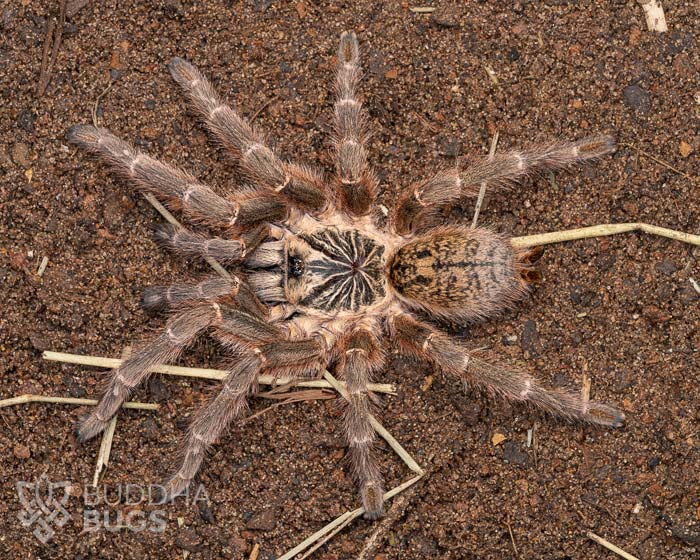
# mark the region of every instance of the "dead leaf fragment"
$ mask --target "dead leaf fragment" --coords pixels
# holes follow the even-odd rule
[[[424,392],[428,390],[432,385],[433,381],[433,377],[432,375],[428,375],[425,379],[421,387],[421,391]]]
[[[682,157],[686,158],[687,157],[693,152],[693,149],[691,145],[686,142],[681,140],[679,146],[679,151]]]
[[[392,68],[385,73],[385,78],[388,79],[395,79],[398,77],[398,73],[397,69],[393,68]]]
[[[493,446],[497,446],[506,440],[506,436],[499,432],[495,432],[491,439]]]
[[[301,1],[295,4],[295,8],[297,12],[300,19],[304,19],[308,13],[308,9],[305,3]]]

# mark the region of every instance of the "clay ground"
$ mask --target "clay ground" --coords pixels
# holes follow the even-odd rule
[[[698,173],[700,96],[698,49],[699,13],[695,1],[665,1],[670,32],[648,33],[637,2],[467,2],[464,7],[439,6],[434,15],[411,13],[408,2],[158,1],[93,2],[68,19],[45,96],[35,96],[47,26],[59,2],[3,1],[0,31],[0,279],[0,397],[32,393],[81,397],[98,394],[102,371],[42,361],[44,349],[117,357],[126,346],[163,326],[163,318],[147,316],[137,305],[143,287],[209,271],[206,265],[182,261],[156,247],[151,230],[163,220],[142,197],[66,141],[66,131],[73,123],[88,122],[99,94],[98,121],[153,155],[181,164],[218,189],[238,184],[237,170],[189,113],[165,66],[173,54],[192,60],[213,79],[223,96],[270,134],[283,156],[317,164],[331,173],[329,134],[335,49],[340,32],[351,27],[359,33],[367,72],[361,87],[374,131],[369,147],[383,186],[382,202],[389,207],[399,188],[468,156],[485,155],[494,131],[500,131],[499,151],[549,138],[575,139],[594,133],[613,134],[621,145],[616,155],[572,172],[537,177],[511,192],[491,195],[480,222],[516,236],[608,222],[639,221],[699,233]],[[690,279],[700,280],[697,248],[642,233],[548,247],[540,263],[544,279],[529,299],[499,319],[478,326],[455,328],[471,348],[490,346],[510,362],[523,364],[551,385],[579,388],[584,372],[592,379],[592,398],[624,408],[629,421],[623,429],[607,430],[562,424],[532,410],[463,391],[452,379],[392,352],[382,381],[398,384],[398,395],[384,398],[381,421],[429,473],[397,510],[389,503],[390,523],[383,526],[369,559],[496,558],[597,559],[614,557],[585,536],[592,530],[642,559],[697,559],[700,549],[699,423],[700,297]],[[92,479],[99,442],[77,445],[71,427],[84,410],[73,406],[34,404],[0,409],[0,557],[5,558],[247,558],[256,543],[262,560],[276,557],[358,502],[347,463],[336,401],[314,401],[281,406],[231,430],[214,451],[200,476],[211,501],[198,507],[179,501],[165,508],[166,531],[83,531],[83,505],[78,495],[68,501],[70,519],[45,546],[20,524],[16,483],[47,475],[52,481],[71,480],[74,495]],[[134,399],[163,404],[158,412],[125,411],[119,417],[105,485],[160,482],[172,468],[180,436],[209,383],[162,377],[139,389]],[[355,558],[379,524],[358,519],[317,552],[317,558]],[[201,340],[187,352],[182,364],[216,366],[222,356],[213,341]],[[378,447],[389,487],[409,478],[408,471],[382,442]],[[451,210],[454,218],[471,221],[473,200]],[[113,519],[128,506],[98,506]],[[251,406],[256,413],[272,403],[257,398]],[[44,256],[49,258],[43,277],[36,274]]]

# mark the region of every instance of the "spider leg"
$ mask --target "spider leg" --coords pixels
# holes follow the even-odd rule
[[[572,420],[583,421],[605,426],[619,427],[624,424],[625,416],[621,411],[598,402],[583,400],[578,394],[560,389],[546,389],[531,375],[521,370],[487,363],[475,357],[472,352],[452,341],[449,337],[427,325],[420,323],[405,313],[394,317],[391,321],[391,327],[402,349],[413,355],[433,362],[444,371],[461,379],[468,383],[485,388],[492,394],[497,394],[514,401],[529,402],[549,413]]]
[[[195,284],[176,283],[169,286],[152,286],[145,289],[142,296],[141,307],[149,311],[158,311],[168,309],[177,309],[196,301],[215,301],[230,294],[238,289],[238,280],[235,278],[231,280],[222,278],[218,276],[211,276]]]
[[[344,342],[345,351],[341,355],[338,372],[345,381],[350,399],[345,403],[344,422],[353,470],[359,486],[366,518],[375,519],[383,515],[383,480],[373,448],[375,433],[369,419],[372,404],[367,386],[370,381],[371,373],[381,368],[384,361],[376,339],[368,330],[355,330]]]
[[[396,231],[402,235],[423,227],[430,219],[436,208],[465,196],[477,196],[482,182],[487,184],[493,189],[501,190],[511,187],[516,181],[537,171],[561,169],[579,163],[595,159],[614,152],[616,148],[613,138],[606,136],[590,136],[575,142],[556,142],[527,150],[506,152],[489,157],[485,157],[462,170],[456,169],[444,170],[423,182],[411,185],[400,196],[392,216],[392,222]]]
[[[249,254],[254,251],[269,233],[269,227],[261,227],[244,233],[237,239],[227,239],[216,237],[208,237],[191,231],[183,227],[166,224],[158,228],[156,232],[156,240],[169,249],[178,254],[188,257],[192,256],[205,258],[210,257],[222,263],[228,263],[242,260]]]
[[[196,68],[185,60],[175,57],[169,62],[169,69],[173,78],[183,89],[186,95],[209,130],[234,156],[239,162],[242,170],[257,187],[270,194],[279,193],[295,205],[316,212],[321,212],[327,207],[330,201],[320,174],[308,167],[283,162],[266,144],[261,133],[230,107],[222,102],[210,81]]]
[[[145,380],[156,365],[173,361],[198,333],[222,320],[221,307],[216,303],[207,303],[194,306],[170,318],[166,325],[165,331],[133,354],[118,367],[114,369],[102,398],[89,414],[81,419],[76,429],[76,437],[82,442],[92,438],[104,430],[110,420],[128,397],[131,391]]]
[[[336,82],[336,100],[334,104],[334,119],[335,133],[334,138],[337,179],[341,197],[344,207],[356,216],[368,213],[376,193],[378,182],[367,161],[366,142],[368,136],[366,130],[366,116],[356,92],[361,76],[359,46],[355,32],[351,31],[341,35],[337,58],[338,64]]]
[[[141,190],[153,194],[175,208],[180,208],[192,219],[210,226],[229,228],[243,228],[262,221],[272,221],[285,217],[287,210],[283,200],[274,195],[261,197],[258,193],[243,193],[239,200],[231,201],[216,194],[210,187],[199,182],[187,172],[159,161],[136,150],[133,146],[112,134],[109,130],[88,125],[75,125],[68,132],[69,141],[100,156],[109,163],[116,172],[130,180]]]
[[[246,337],[237,336],[239,348],[239,358],[224,381],[220,390],[208,404],[197,412],[189,428],[185,442],[183,455],[178,469],[164,485],[164,500],[170,500],[185,492],[204,460],[208,449],[217,442],[231,421],[241,416],[247,409],[247,397],[256,387],[256,380],[261,370],[269,368],[292,370],[295,366],[316,360],[323,354],[324,348],[318,341],[310,339],[293,341],[276,341],[258,345],[244,341]],[[235,322],[230,322],[228,326],[235,330]]]

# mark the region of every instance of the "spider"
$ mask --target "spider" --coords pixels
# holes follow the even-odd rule
[[[349,391],[344,411],[344,428],[354,473],[367,518],[383,515],[383,479],[373,447],[375,435],[369,419],[375,403],[367,384],[383,368],[388,340],[393,339],[403,353],[425,360],[469,384],[516,401],[528,402],[560,417],[614,427],[622,426],[625,415],[616,409],[561,389],[547,389],[529,373],[502,365],[497,358],[485,359],[439,328],[440,321],[474,322],[493,317],[526,295],[537,276],[533,263],[538,251],[516,248],[508,236],[483,228],[441,223],[439,208],[455,200],[476,195],[482,182],[498,190],[538,170],[562,168],[613,153],[616,145],[609,136],[591,136],[573,143],[556,142],[517,152],[501,153],[463,169],[451,168],[404,189],[386,217],[375,201],[379,182],[368,161],[366,116],[356,90],[361,76],[358,40],[354,31],[340,35],[334,109],[335,175],[328,180],[312,168],[283,161],[266,145],[260,132],[222,101],[207,78],[187,61],[173,57],[168,68],[211,133],[236,158],[247,184],[231,195],[220,195],[187,172],[149,157],[103,128],[78,124],[69,130],[70,141],[98,155],[141,190],[154,195],[195,223],[214,229],[222,236],[206,236],[178,226],[163,228],[156,235],[163,244],[181,255],[215,259],[231,266],[229,278],[207,277],[200,281],[147,288],[141,305],[148,310],[168,310],[170,314],[163,331],[113,370],[99,404],[77,424],[76,435],[83,442],[101,433],[132,391],[146,380],[155,365],[172,361],[200,334],[208,330],[235,359],[219,391],[191,420],[179,466],[164,485],[167,500],[184,492],[197,474],[209,448],[218,441],[229,424],[246,412],[248,396],[256,390],[260,372],[295,378],[320,375],[326,367],[333,367]]]

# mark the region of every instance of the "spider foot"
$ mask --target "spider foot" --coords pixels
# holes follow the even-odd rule
[[[626,419],[625,415],[622,411],[601,403],[591,401],[586,403],[586,407],[583,414],[583,420],[589,422],[604,426],[608,426],[617,428],[622,427],[625,423]]]
[[[81,444],[100,434],[106,427],[109,421],[101,421],[94,412],[82,417],[76,424],[73,431],[75,437]]]
[[[365,519],[374,520],[384,516],[384,508],[383,489],[381,484],[377,483],[370,483],[363,486],[361,494],[363,505],[366,511],[364,515]]]

